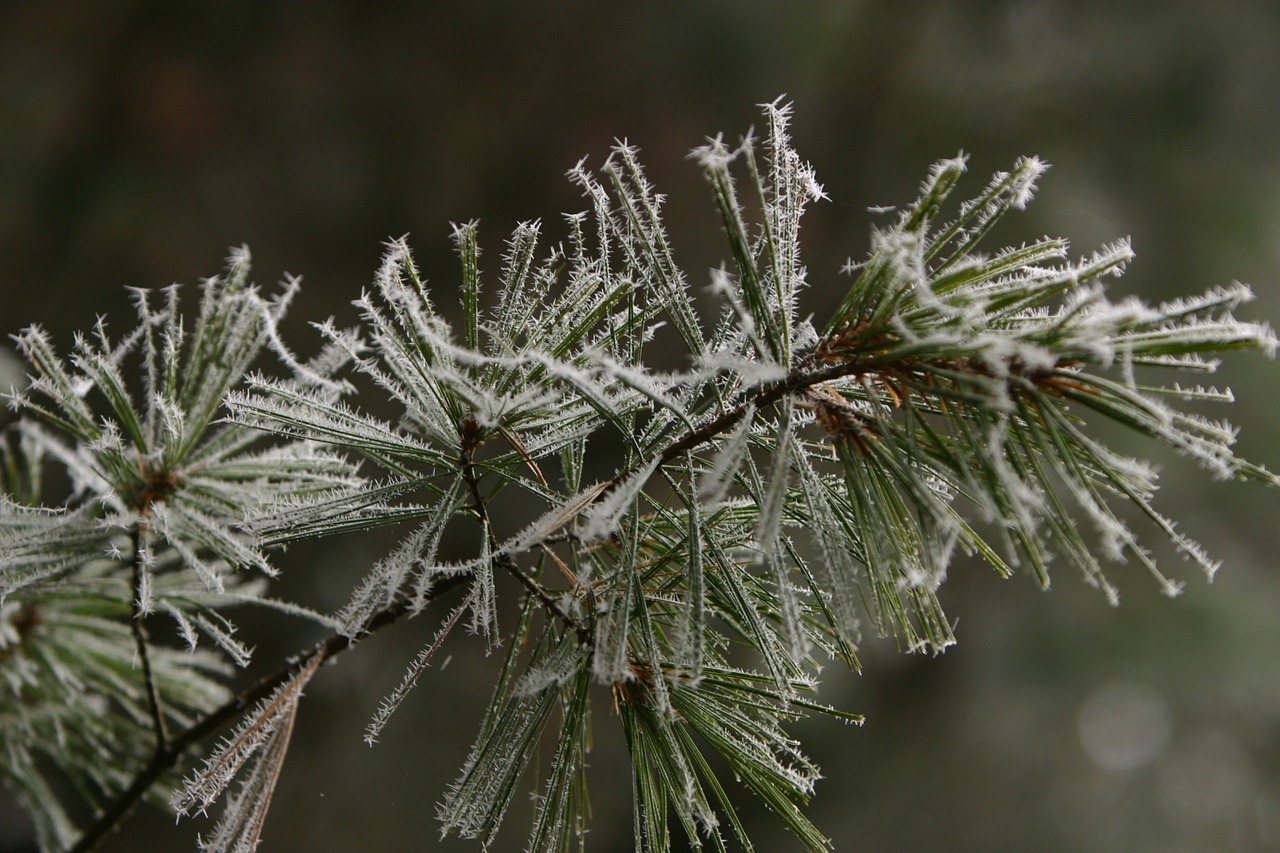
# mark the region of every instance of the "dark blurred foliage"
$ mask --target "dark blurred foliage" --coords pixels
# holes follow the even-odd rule
[[[38,319],[64,344],[99,313],[128,315],[124,286],[160,286],[217,272],[227,245],[250,244],[261,284],[289,271],[306,275],[293,338],[305,350],[308,319],[355,318],[349,303],[373,274],[385,238],[407,232],[445,307],[455,280],[447,223],[482,216],[482,244],[492,267],[514,222],[583,207],[562,174],[584,154],[598,163],[616,136],[640,145],[654,181],[670,194],[669,229],[694,282],[725,256],[706,189],[684,152],[718,130],[735,139],[758,117],[754,105],[786,93],[796,104],[795,141],[833,197],[807,218],[813,309],[820,316],[844,288],[834,271],[866,248],[870,205],[908,201],[931,161],[970,151],[974,185],[1021,154],[1038,154],[1055,165],[1028,214],[1000,229],[1006,243],[1049,233],[1070,237],[1079,251],[1130,233],[1139,258],[1120,286],[1155,300],[1241,278],[1260,295],[1248,315],[1280,319],[1280,4],[1243,0],[966,2],[558,2],[165,3],[116,1],[0,5],[0,324],[6,334]],[[906,658],[871,640],[862,677],[827,669],[826,698],[870,717],[862,730],[812,720],[799,731],[828,774],[812,809],[840,851],[1280,851],[1280,575],[1280,495],[1215,482],[1184,460],[1158,456],[1167,480],[1161,506],[1226,563],[1212,587],[1165,557],[1188,591],[1170,602],[1133,566],[1114,567],[1125,600],[1116,611],[1075,577],[1059,576],[1051,593],[959,563],[943,590],[961,645],[939,658]],[[452,665],[431,674],[372,751],[359,742],[364,722],[432,628],[420,619],[365,644],[313,682],[267,830],[265,850],[316,853],[434,848],[433,805],[462,760],[496,666],[475,640],[457,644]],[[626,763],[603,694],[597,708],[592,846],[600,851],[631,847]],[[390,538],[300,548],[286,557],[288,593],[333,608]],[[1227,363],[1246,457],[1279,468],[1275,365],[1254,357]],[[193,825],[137,814],[109,850],[193,849]],[[243,628],[265,668],[312,635],[272,636],[251,617]],[[0,800],[0,850],[23,849],[23,819]],[[763,851],[793,849],[760,809],[749,809]],[[511,815],[506,849],[523,849],[522,813]]]

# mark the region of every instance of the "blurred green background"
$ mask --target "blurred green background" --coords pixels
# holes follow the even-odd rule
[[[386,238],[408,232],[441,305],[451,308],[456,279],[448,223],[477,217],[491,268],[513,223],[584,207],[562,174],[584,155],[599,164],[615,137],[637,144],[656,184],[670,195],[668,228],[693,283],[725,257],[709,195],[686,151],[719,130],[734,140],[758,120],[756,105],[785,93],[796,104],[795,141],[832,197],[805,218],[813,311],[835,302],[846,283],[835,271],[866,248],[870,205],[908,202],[931,161],[970,151],[973,189],[1021,153],[1054,163],[1031,210],[997,232],[1002,243],[1048,234],[1070,237],[1079,254],[1127,233],[1139,258],[1115,289],[1161,300],[1239,278],[1259,295],[1247,317],[1280,319],[1280,3],[1251,0],[948,2],[488,2],[10,2],[0,5],[0,324],[7,335],[38,319],[63,345],[105,311],[121,329],[131,316],[124,286],[155,287],[217,273],[229,245],[249,244],[262,285],[289,271],[305,275],[292,340],[305,350],[310,319],[355,320],[350,301],[371,278]],[[1189,582],[1182,598],[1166,600],[1138,567],[1116,566],[1120,609],[1064,571],[1044,595],[1026,577],[1001,582],[980,567],[958,563],[942,592],[961,642],[941,658],[901,658],[887,642],[869,642],[861,677],[828,668],[824,697],[869,717],[861,730],[811,720],[796,730],[827,772],[811,811],[840,851],[1280,851],[1280,492],[1215,482],[1188,462],[1164,454],[1161,507],[1226,563],[1211,586],[1149,537],[1169,572]],[[423,618],[367,642],[312,682],[262,847],[271,853],[437,849],[433,807],[466,752],[497,663],[469,638],[455,644],[451,665],[431,672],[372,751],[359,742],[364,723],[433,627]],[[286,591],[319,606],[337,607],[392,534],[295,550],[286,559]],[[1243,455],[1280,469],[1277,365],[1257,356],[1229,359],[1220,380],[1235,387]],[[630,849],[629,782],[618,736],[604,701],[597,705],[592,848]],[[196,826],[155,813],[135,815],[109,851],[192,849]],[[243,627],[264,668],[315,636],[305,625],[275,637],[250,616]],[[0,797],[0,851],[28,850],[24,819]],[[763,851],[797,849],[760,809],[747,810]],[[514,813],[499,849],[523,849],[525,813]],[[478,849],[450,839],[439,850]]]

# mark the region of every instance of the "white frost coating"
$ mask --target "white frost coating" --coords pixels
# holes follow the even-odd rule
[[[928,291],[928,273],[924,257],[926,246],[924,235],[918,232],[895,228],[874,230],[872,237],[872,254],[879,262],[887,264],[895,273],[898,280],[922,291]]]
[[[252,649],[235,639],[232,635],[235,629],[228,625],[219,625],[203,614],[197,613],[193,619],[201,630],[232,658],[237,665],[243,668],[248,666],[251,659]]]
[[[623,515],[632,508],[634,499],[641,493],[650,476],[656,471],[660,462],[660,457],[654,457],[642,467],[628,476],[601,500],[597,502],[584,513],[580,523],[579,534],[585,541],[596,541],[605,539],[615,532]]]
[[[367,726],[364,740],[369,746],[373,746],[393,714],[416,685],[420,677],[430,665],[461,616],[471,606],[475,588],[456,606],[451,614],[437,631],[430,644],[421,650],[410,665],[400,683],[393,692],[383,699],[377,711]]]
[[[153,408],[160,417],[165,436],[172,445],[181,441],[185,435],[185,415],[179,406],[165,394],[157,394],[153,397],[152,404]]]
[[[1158,487],[1158,473],[1152,465],[1144,460],[1112,452],[1099,445],[1095,449],[1101,460],[1131,487],[1146,497],[1154,494]]]
[[[565,644],[544,659],[533,665],[524,673],[516,685],[513,695],[524,698],[533,696],[548,688],[561,686],[572,680],[580,670],[584,650],[579,646]]]
[[[198,645],[198,634],[196,628],[185,614],[167,601],[162,601],[162,607],[177,623],[179,635],[187,645],[188,650],[194,651]]]
[[[1278,341],[1276,336],[1271,329],[1268,323],[1254,324],[1257,331],[1257,340],[1266,356],[1270,358],[1275,358],[1277,350]]]
[[[750,344],[758,359],[765,362],[773,361],[770,350],[758,334],[756,322],[750,311],[741,298],[740,288],[730,273],[722,266],[711,270],[710,292],[722,299],[729,305],[740,333]]]
[[[1237,429],[1225,420],[1214,421],[1199,415],[1169,412],[1169,420],[1161,425],[1161,436],[1180,452],[1196,461],[1219,479],[1228,479],[1235,475],[1239,466],[1231,449],[1236,440]]]
[[[799,176],[807,196],[813,201],[830,200],[824,188],[816,179],[816,171],[808,164],[804,164]]]
[[[375,283],[384,296],[391,300],[399,300],[403,298],[404,279],[403,275],[408,265],[412,263],[411,252],[407,243],[407,234],[387,242],[381,265],[375,275]]]
[[[1256,298],[1248,286],[1239,282],[1234,282],[1228,286],[1215,286],[1204,293],[1186,297],[1181,297],[1161,303],[1156,310],[1168,319],[1175,319],[1212,312],[1230,312],[1241,305],[1252,301]]]
[[[1183,399],[1191,400],[1198,399],[1210,400],[1218,402],[1231,403],[1235,402],[1234,393],[1230,388],[1219,389],[1215,386],[1206,386],[1198,385],[1187,387],[1175,381],[1169,390],[1175,395]]]
[[[1006,456],[1006,448],[1008,443],[1009,419],[1007,414],[1001,413],[993,422],[985,438],[985,460],[997,477],[1001,488],[1008,491],[1007,509],[1012,511],[1019,526],[1028,531],[1034,530],[1037,524],[1037,515],[1041,510],[1045,496],[1024,480],[1013,468]],[[1002,513],[994,507],[984,503],[984,507],[993,513],[992,520],[998,519]]]
[[[713,506],[719,504],[724,500],[743,461],[747,450],[755,415],[755,406],[749,403],[741,419],[727,439],[723,442],[712,463],[711,468],[698,477],[698,497],[707,505]]]
[[[258,847],[263,824],[287,751],[302,690],[318,668],[321,656],[315,655],[291,680],[283,685],[240,725],[232,737],[224,741],[214,756],[207,760],[201,773],[184,781],[183,789],[173,795],[172,805],[179,814],[203,813],[226,789],[247,763],[250,768],[237,793],[226,798],[225,810],[211,837],[199,839],[198,849],[203,853],[253,853]]]
[[[150,615],[154,610],[153,587],[153,578],[151,569],[149,565],[143,565],[138,574],[139,581],[135,603],[138,613],[144,616]]]
[[[793,332],[791,346],[793,352],[799,352],[810,348],[818,343],[820,337],[812,321],[812,315],[804,320],[796,323]]]
[[[954,157],[934,162],[920,186],[921,199],[944,196],[948,193],[958,179],[967,171],[968,155],[961,151]],[[872,213],[881,213],[895,210],[893,206],[868,208]]]
[[[321,371],[316,371],[298,359],[279,334],[279,322],[282,312],[263,300],[258,300],[261,306],[261,318],[269,345],[285,365],[291,369],[295,375],[314,385],[325,388],[332,392],[343,392],[351,389],[351,384],[343,380],[332,380]],[[300,279],[293,276],[287,276],[288,300],[300,289]]]
[[[777,363],[745,358],[730,351],[722,351],[705,354],[699,359],[698,367],[710,372],[731,374],[740,379],[743,386],[749,388],[785,380],[789,373],[785,366]]]
[[[417,566],[432,563],[447,514],[436,513],[428,522],[421,525],[390,554],[378,562],[352,593],[350,600],[339,612],[337,616],[343,635],[354,637],[365,628],[368,620],[380,607],[388,605]],[[456,506],[458,489],[456,488],[439,500],[446,506]]]
[[[490,549],[491,531],[485,518],[483,530],[480,559],[475,571],[475,579],[473,587],[478,591],[471,608],[473,616],[470,627],[473,632],[483,634],[491,647],[496,646],[500,640],[498,630],[496,592],[494,573],[494,560]]]
[[[1018,210],[1024,209],[1034,195],[1038,180],[1050,166],[1034,156],[1021,159],[1015,166],[1013,173],[1013,182],[1010,188],[1011,204]]]
[[[1151,508],[1155,473],[1074,431],[1085,419],[1110,419],[1163,439],[1223,476],[1265,476],[1232,455],[1230,426],[1179,413],[1160,402],[1231,400],[1216,388],[1144,385],[1150,365],[1208,372],[1214,365],[1192,351],[1276,347],[1268,327],[1235,322],[1229,312],[1251,296],[1241,284],[1151,308],[1134,299],[1107,301],[1100,282],[1121,273],[1133,253],[1125,240],[1072,263],[1062,241],[1046,240],[984,254],[976,250],[997,219],[1030,201],[1044,163],[1023,158],[945,223],[944,203],[967,167],[964,155],[934,164],[919,201],[874,237],[873,256],[826,330],[797,319],[796,294],[806,286],[797,233],[802,210],[825,193],[785,136],[790,107],[773,103],[761,162],[717,138],[693,155],[707,168],[737,266],[711,272],[711,286],[724,300],[714,333],[704,336],[684,274],[674,265],[657,214],[662,205],[622,142],[596,178],[581,161],[570,173],[593,209],[570,217],[566,248],[537,249],[538,225],[519,225],[508,244],[498,304],[485,323],[468,311],[467,346],[431,308],[404,239],[389,243],[374,283],[361,301],[365,338],[324,325],[325,359],[300,365],[279,339],[274,322],[297,283],[276,304],[259,301],[243,280],[245,257],[233,261],[225,326],[238,347],[264,341],[295,368],[291,382],[262,379],[232,398],[231,438],[183,459],[182,484],[147,519],[158,558],[232,589],[193,603],[233,604],[232,563],[259,561],[264,543],[408,518],[427,522],[364,579],[338,618],[353,637],[387,606],[420,612],[450,578],[468,581],[467,597],[417,657],[370,727],[372,738],[437,653],[449,628],[463,618],[497,638],[495,574],[510,568],[548,573],[512,639],[512,656],[476,749],[441,812],[446,826],[490,840],[525,767],[560,722],[563,749],[586,724],[562,685],[632,680],[617,706],[643,725],[636,771],[643,808],[673,809],[679,821],[655,816],[642,829],[714,827],[715,815],[692,750],[666,756],[685,722],[766,798],[809,791],[816,775],[781,731],[787,699],[800,704],[809,647],[849,654],[829,631],[853,638],[862,613],[915,649],[950,646],[950,626],[934,595],[957,544],[977,550],[1001,572],[1020,557],[1044,580],[1052,547],[1108,592],[1095,554],[1141,562],[1173,593],[1116,512],[1127,501],[1211,574],[1216,565]],[[193,442],[212,418],[165,381],[187,348],[174,295],[162,313],[139,297],[145,335],[110,344],[104,331],[77,340],[77,358],[51,365],[26,393],[30,410],[54,400],[69,437],[31,438],[52,461],[67,462],[79,496],[108,509],[60,530],[3,507],[28,534],[65,547],[55,563],[20,564],[21,582],[46,580],[78,559],[84,529],[92,560],[142,514],[129,505],[135,479],[108,484],[103,473],[170,471],[162,445]],[[485,521],[465,562],[437,565],[435,547],[444,529],[476,528],[469,505],[500,488],[546,514],[500,545]],[[282,740],[254,733],[254,773],[206,849],[247,848],[281,756]],[[269,429],[280,443],[333,442],[404,479],[378,482],[320,453],[249,457],[234,429]],[[341,403],[331,374],[349,360],[404,410],[388,424]],[[231,625],[165,596],[171,576],[156,574],[156,597],[190,645],[207,632],[243,663]],[[534,838],[569,838],[577,793],[558,754],[537,812],[562,826]],[[688,343],[689,372],[657,375],[638,359],[664,320]],[[582,474],[600,463],[599,432],[620,433],[632,449],[618,476],[582,490]],[[137,421],[106,422],[82,399],[90,379],[117,403],[134,395],[149,408]],[[117,354],[144,354],[145,394],[124,391]],[[449,493],[470,437],[490,440],[458,492]],[[991,524],[968,528],[951,502],[963,495],[980,502]],[[305,470],[285,496],[264,497],[282,472]],[[738,640],[753,654],[752,673],[728,668]],[[788,374],[831,380],[782,395]],[[256,507],[251,519],[260,540],[242,536],[238,507]],[[1101,549],[1072,522],[1086,513],[1102,535]],[[47,340],[30,330],[25,345],[43,364]],[[191,393],[219,411],[226,387]],[[21,558],[2,529],[0,567]],[[786,413],[797,403],[811,407],[795,434]],[[717,436],[706,430],[732,412],[742,416]],[[266,712],[248,723],[267,732]],[[237,506],[229,523],[215,507]]]
[[[761,504],[755,534],[764,562],[773,574],[786,643],[786,650],[793,661],[799,663],[807,657],[811,648],[811,638],[801,625],[802,615],[797,591],[789,579],[790,561],[783,558],[783,514],[788,496],[795,441],[793,411],[791,403],[783,407],[776,435],[773,463],[770,468],[767,490],[760,500]],[[779,688],[785,692],[790,686],[779,682]]]
[[[714,268],[710,271],[711,279],[708,288],[709,292],[717,296],[728,298],[734,297],[736,293],[736,288],[730,275],[724,266]]]
[[[1124,272],[1127,266],[1135,257],[1130,238],[1126,236],[1104,245],[1093,252],[1090,258],[1081,262],[1076,268],[1076,274],[1082,279],[1091,279],[1106,275],[1120,276]]]
[[[717,134],[714,138],[709,138],[707,144],[694,148],[690,153],[690,158],[705,170],[710,171],[725,171],[736,157],[744,150],[750,150],[750,144],[749,137],[744,139],[743,143],[736,149],[730,149],[724,144],[723,134]]]
[[[630,367],[619,362],[606,353],[591,353],[590,358],[600,365],[604,379],[614,379],[640,393],[658,405],[679,417],[688,426],[693,427],[682,404],[670,395],[673,390],[678,392],[691,383],[691,377],[678,374],[660,374]]]

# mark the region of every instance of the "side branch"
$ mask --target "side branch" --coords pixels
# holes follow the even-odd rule
[[[184,753],[199,742],[228,725],[235,717],[266,697],[289,680],[305,665],[317,658],[320,666],[335,658],[360,641],[394,623],[415,608],[408,600],[401,599],[377,613],[357,636],[336,633],[318,643],[309,651],[296,655],[284,666],[243,690],[230,700],[207,714],[189,728],[173,736],[164,749],[158,749],[151,759],[135,776],[133,782],[99,813],[94,822],[67,853],[88,853],[96,848],[129,814],[158,779],[175,766]],[[432,600],[469,579],[465,574],[440,579],[427,598]]]
[[[473,510],[484,526],[490,551],[497,555],[495,562],[504,568],[552,613],[559,617],[567,627],[574,631],[583,645],[590,645],[592,637],[588,628],[571,617],[548,590],[522,569],[510,555],[502,553],[495,535],[485,499],[480,490],[480,484],[474,463],[474,450],[478,443],[479,427],[469,419],[465,424],[462,437],[463,448],[459,458],[460,472],[469,489],[474,503]],[[504,431],[505,435],[522,455],[541,479],[541,473],[514,434]]]

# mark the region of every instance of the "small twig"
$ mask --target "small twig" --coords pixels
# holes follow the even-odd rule
[[[521,568],[511,556],[501,552],[488,511],[487,502],[481,492],[473,457],[475,449],[479,443],[480,428],[469,419],[464,425],[462,450],[458,461],[461,475],[467,484],[474,502],[473,509],[485,528],[490,552],[496,554],[495,563],[501,566],[511,574],[551,612],[561,619],[569,629],[573,630],[584,645],[591,645],[592,635],[589,629],[573,618],[561,605],[558,599]],[[542,474],[514,435],[503,430],[505,434],[530,465],[541,481]]]
[[[500,554],[496,562],[504,567],[534,595],[550,611],[562,620],[566,626],[575,632],[583,645],[592,645],[593,639],[590,630],[575,619],[564,609],[561,598],[553,595],[526,572],[508,555]]]

